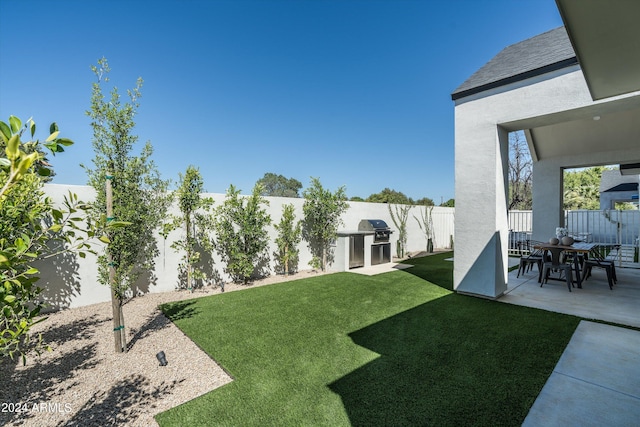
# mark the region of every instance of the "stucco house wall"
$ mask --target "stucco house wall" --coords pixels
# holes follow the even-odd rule
[[[616,101],[617,96],[603,101],[592,101],[584,77],[578,65],[565,68],[458,99],[455,103],[456,211],[455,231],[457,240],[454,268],[454,287],[457,291],[496,299],[506,290],[508,225],[506,204],[507,194],[506,168],[508,163],[508,132],[562,122],[596,113],[598,104]],[[640,157],[640,147],[622,152],[606,151],[604,146],[602,152],[578,152],[569,156],[538,159],[533,166],[533,240],[545,240],[554,234],[556,227],[562,225],[562,176],[565,168],[599,164],[615,163],[621,158]]]

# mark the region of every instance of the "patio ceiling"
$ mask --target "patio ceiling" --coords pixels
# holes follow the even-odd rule
[[[640,1],[628,0],[556,0],[557,6],[566,28],[593,99],[597,100],[640,90],[640,25],[637,20],[640,15]]]
[[[610,102],[600,103],[587,107],[558,113],[546,116],[535,117],[520,121],[502,124],[506,129],[512,131],[524,129],[531,155],[534,161],[558,157],[565,157],[569,159],[577,154],[588,152],[592,153],[629,150],[637,148],[640,142],[640,93],[638,95],[615,100]],[[640,159],[627,157],[618,159],[620,163],[639,163]],[[591,164],[566,164],[567,167],[591,166]]]
[[[636,18],[640,15],[640,1],[626,0],[603,1],[599,0],[555,0],[561,15],[594,104],[590,106],[529,119],[503,125],[509,130],[524,129],[531,154],[534,161],[560,157],[567,158],[567,167],[591,166],[592,164],[571,163],[575,154],[618,151],[622,153],[640,147],[640,28]],[[625,155],[617,160],[622,164],[640,163],[640,158],[630,158]]]

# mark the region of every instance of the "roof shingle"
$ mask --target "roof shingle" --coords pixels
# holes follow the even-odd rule
[[[557,28],[515,44],[506,47],[464,82],[451,95],[454,100],[490,89],[573,65],[578,63],[576,56],[564,26]]]

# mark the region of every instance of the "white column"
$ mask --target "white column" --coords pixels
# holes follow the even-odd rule
[[[506,291],[508,235],[507,201],[508,133],[491,122],[479,123],[478,117],[466,114],[462,110],[463,105],[456,107],[456,139],[455,154],[456,158],[455,183],[456,202],[455,231],[456,241],[454,261],[454,289],[459,292],[493,298],[497,298]]]
[[[533,213],[532,224],[533,232],[532,239],[545,242],[555,235],[555,231],[556,227],[564,227],[563,190],[563,170],[558,161],[550,160],[542,160],[533,163],[533,179],[532,183],[533,189],[532,199],[533,203]]]

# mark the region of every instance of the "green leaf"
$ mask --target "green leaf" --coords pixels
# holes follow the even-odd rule
[[[70,146],[74,144],[75,143],[71,140],[67,138],[58,138],[56,142],[65,146]]]
[[[60,231],[62,229],[62,225],[58,224],[53,224],[49,229],[49,231],[54,232],[54,233]]]
[[[4,301],[9,304],[13,303],[15,301],[16,297],[13,295],[7,295],[4,297]]]
[[[111,243],[110,239],[105,235],[103,235],[98,239],[102,242],[106,244],[107,244]]]
[[[18,158],[19,152],[19,135],[16,134],[11,137],[8,142],[5,151],[6,155],[9,160],[14,160]]]
[[[4,158],[0,158],[0,167],[8,167],[12,164],[11,163],[8,159]]]
[[[14,132],[12,133],[17,133],[20,129],[22,127],[22,123],[20,119],[12,115],[9,118],[10,126],[11,124],[11,130]]]
[[[29,268],[24,274],[31,275],[38,274],[39,272],[39,270],[33,267]]]
[[[60,131],[56,130],[55,131],[51,133],[47,139],[44,141],[49,142],[50,142],[54,140],[58,137],[59,132]]]
[[[51,174],[51,170],[45,167],[38,167],[37,170],[38,175],[44,177],[50,176]]]
[[[2,138],[5,143],[10,139],[12,134],[10,129],[8,125],[4,122],[0,121],[0,134]]]
[[[30,127],[31,137],[33,138],[35,134],[36,129],[36,125],[34,121],[32,119]]]
[[[18,172],[21,174],[25,174],[27,171],[32,165],[37,158],[38,154],[38,153],[34,152],[21,159],[19,164],[18,165]]]
[[[51,133],[49,134],[53,134],[53,133],[58,131],[58,127],[56,123],[54,122],[52,123],[51,123],[49,132]]]

